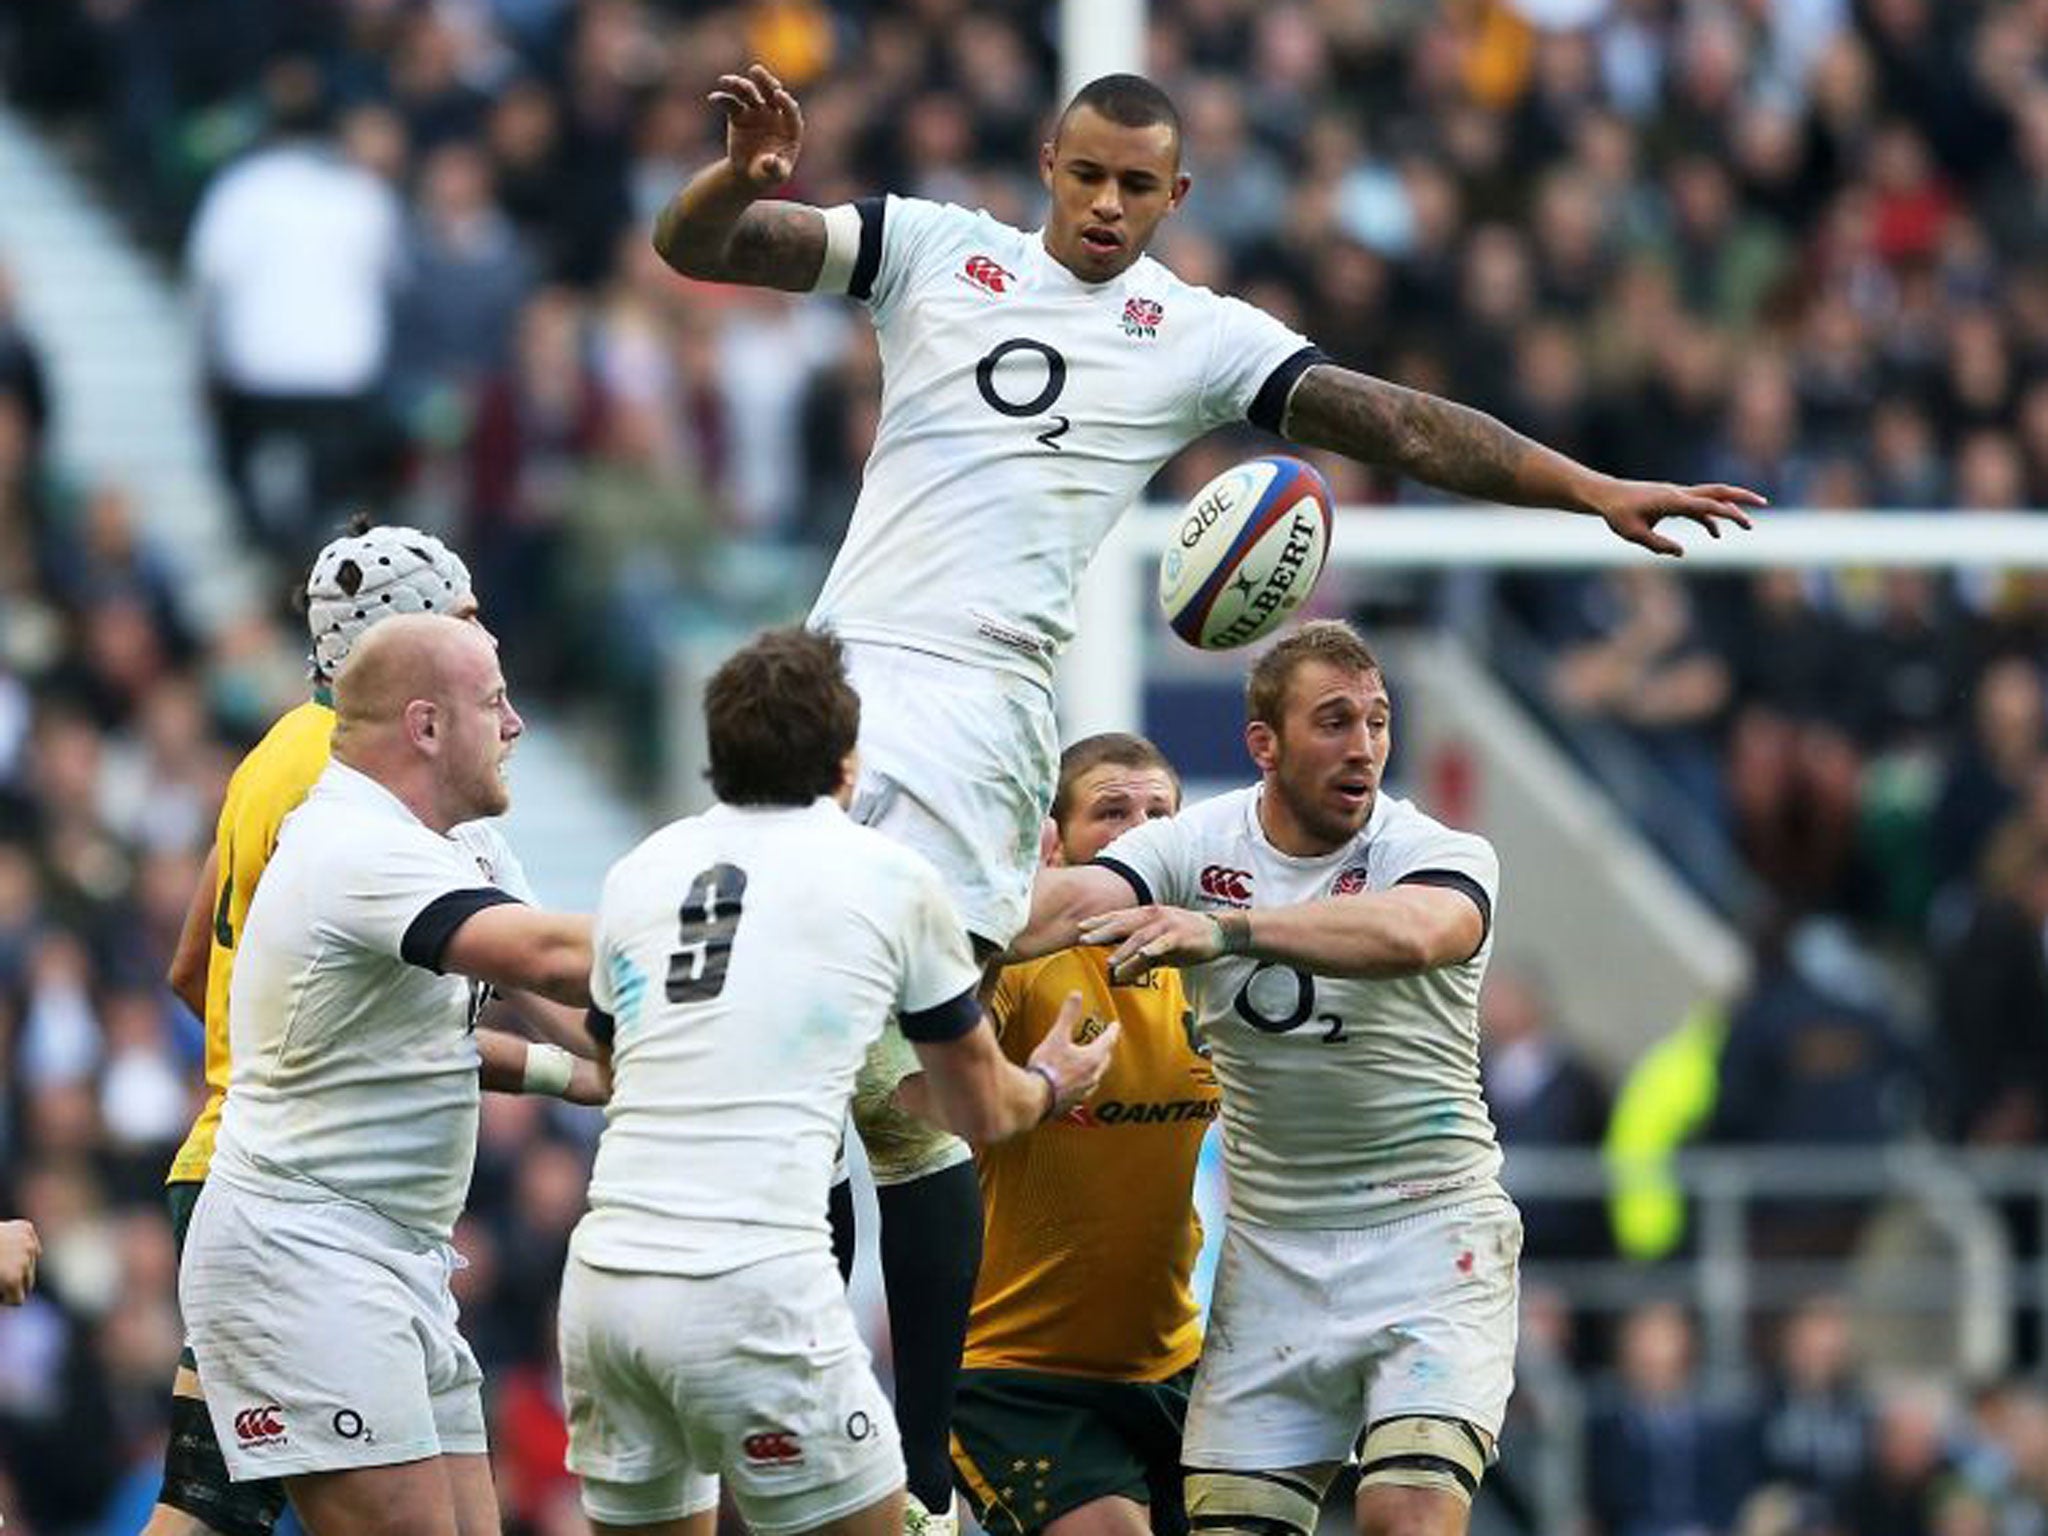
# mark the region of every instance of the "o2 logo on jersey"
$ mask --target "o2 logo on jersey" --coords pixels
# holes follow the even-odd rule
[[[1349,1039],[1343,1017],[1333,1012],[1316,1012],[1315,977],[1298,969],[1275,962],[1261,962],[1247,977],[1233,1000],[1234,1010],[1244,1022],[1263,1033],[1276,1035],[1289,1033],[1311,1022],[1323,1031],[1319,1041],[1324,1044],[1343,1043]]]
[[[1008,283],[1014,279],[1014,275],[991,258],[977,254],[968,258],[959,274],[964,281],[990,294],[1000,296],[1006,293]]]
[[[1000,414],[1014,418],[1034,417],[1049,412],[1065,390],[1068,372],[1067,360],[1055,347],[1031,337],[1017,337],[1000,342],[979,360],[976,367],[976,387],[985,403]],[[1066,415],[1053,413],[1047,428],[1034,434],[1038,443],[1059,453],[1064,451],[1058,441],[1072,426]],[[1026,364],[1010,362],[1021,355],[1041,359],[1045,373],[1035,392],[1027,394]]]
[[[1138,339],[1155,339],[1164,316],[1163,304],[1151,299],[1134,297],[1127,300],[1122,313],[1121,326],[1125,335]]]

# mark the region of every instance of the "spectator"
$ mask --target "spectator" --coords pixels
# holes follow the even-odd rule
[[[1805,492],[1809,466],[1803,454],[1798,396],[1790,367],[1779,356],[1760,354],[1745,359],[1733,378],[1726,416],[1717,441],[1708,449],[1707,470],[1715,477],[1737,476],[1739,483],[1754,484],[1771,498],[1792,502]]]
[[[1690,313],[1738,333],[1755,320],[1786,259],[1782,241],[1764,222],[1745,212],[1738,202],[1730,174],[1721,162],[1702,154],[1687,154],[1674,162],[1664,181],[1669,205],[1667,232],[1659,246],[1660,254],[1676,269],[1680,297]]]
[[[1972,730],[1950,763],[1935,807],[1932,833],[1937,879],[1944,885],[1968,879],[1982,853],[1991,831],[2013,811],[2025,786],[2048,753],[2048,698],[2044,698],[2042,677],[2035,663],[2025,656],[2003,656],[1987,665],[1976,682],[1972,699]]]
[[[0,1466],[30,1474],[17,1481],[15,1511],[33,1529],[59,1532],[84,1526],[98,1514],[105,1494],[116,1480],[120,1446],[109,1430],[110,1405],[106,1377],[94,1350],[87,1309],[105,1280],[93,1270],[104,1262],[105,1227],[90,1175],[75,1165],[35,1167],[19,1184],[22,1206],[44,1240],[37,1292],[21,1307],[0,1311]]]
[[[249,534],[290,564],[301,564],[345,503],[376,490],[380,433],[376,394],[388,362],[390,299],[401,251],[401,214],[390,189],[365,170],[342,161],[324,135],[326,104],[318,67],[306,58],[285,58],[266,68],[265,85],[274,138],[214,181],[197,211],[187,260],[207,331],[207,356],[223,458]]]
[[[514,613],[556,612],[563,601],[559,574],[574,488],[583,463],[600,450],[607,430],[607,400],[600,381],[589,365],[582,310],[573,294],[563,289],[541,289],[528,300],[518,319],[509,368],[485,382],[477,403],[468,449],[469,496],[463,546],[477,550],[478,584]],[[524,626],[511,625],[501,638],[507,668],[541,686],[559,680],[560,651]]]
[[[1846,1529],[1850,1497],[1864,1476],[1870,1453],[1873,1407],[1859,1379],[1854,1340],[1846,1308],[1838,1296],[1821,1296],[1800,1305],[1785,1321],[1779,1333],[1776,1363],[1759,1421],[1760,1473],[1766,1480],[1786,1485],[1811,1498],[1823,1525]]]
[[[1587,1500],[1598,1536],[1693,1536],[1727,1530],[1752,1484],[1752,1470],[1739,1428],[1725,1411],[1709,1402],[1696,1381],[1691,1323],[1676,1303],[1648,1302],[1630,1311],[1622,1325],[1614,1380],[1596,1396],[1587,1424]]]
[[[1481,1000],[1482,1082],[1488,1107],[1512,1167],[1514,1150],[1523,1147],[1593,1150],[1599,1146],[1607,1118],[1608,1100],[1604,1086],[1555,1031],[1551,1018],[1552,1006],[1538,975],[1524,966],[1498,960],[1490,968]],[[1608,1251],[1605,1214],[1600,1200],[1519,1196],[1525,1231],[1524,1254],[1533,1260],[1602,1258]]]
[[[1714,808],[1720,799],[1713,743],[1715,728],[1730,697],[1730,672],[1693,611],[1691,592],[1664,571],[1638,566],[1615,571],[1586,592],[1580,640],[1562,647],[1550,679],[1551,697],[1568,716],[1605,720],[1622,728],[1668,776],[1688,803]]]
[[[1755,971],[1747,990],[1731,1009],[1720,1065],[1720,1089],[1708,1140],[1733,1145],[1820,1144],[1874,1149],[1892,1142],[1912,1125],[1917,1108],[1916,1075],[1895,1021],[1886,1010],[1881,975],[1839,922],[1810,919],[1767,922],[1756,945]],[[1768,1200],[1758,1201],[1750,1246],[1767,1256],[1840,1257],[1852,1246],[1866,1211],[1863,1200]]]
[[[515,224],[545,279],[558,279],[564,275],[564,264],[574,239],[572,228],[577,195],[567,169],[560,103],[544,83],[528,76],[510,82],[492,105],[485,132],[498,204]]]
[[[1278,230],[1287,200],[1287,180],[1269,153],[1251,136],[1240,91],[1223,75],[1197,77],[1179,90],[1179,104],[1186,130],[1184,163],[1204,183],[1205,195],[1189,200],[1180,217],[1233,250],[1242,250]]]
[[[1879,1396],[1870,1457],[1864,1473],[1848,1497],[1848,1528],[1863,1536],[1934,1536],[1944,1476],[1953,1469],[1950,1440],[1954,1409],[1946,1390],[1932,1382],[1902,1382],[1883,1391]]]
[[[1993,840],[1962,931],[1953,944],[1939,952],[1935,1011],[1947,1084],[1946,1123],[1956,1138],[1981,1145],[2036,1145],[2048,1138],[2048,962],[2042,945],[2048,930],[2048,833],[2032,819],[2015,819]],[[2048,771],[2036,770],[2034,797],[2039,801]]]
[[[35,456],[47,434],[50,412],[50,400],[41,351],[21,324],[16,309],[16,293],[12,276],[0,267],[0,393],[17,399],[23,413],[29,454]]]
[[[397,293],[393,366],[401,410],[431,410],[439,393],[467,390],[505,365],[517,314],[533,281],[533,267],[512,225],[492,199],[489,162],[473,141],[451,139],[428,152],[421,166],[419,205],[410,231],[404,261],[405,278]]]
[[[1726,770],[1735,843],[1774,898],[1795,908],[1836,912],[1864,910],[1854,859],[1857,842],[1861,765],[1853,735],[1861,700],[1845,680],[1854,677],[1860,640],[1837,614],[1816,604],[1801,573],[1781,571],[1762,574],[1751,583],[1749,611],[1733,644],[1735,691],[1741,699],[1730,734]]]
[[[1873,477],[1873,504],[1882,507],[1921,510],[1940,506],[1945,489],[1945,476],[1932,424],[1924,410],[1910,397],[1894,394],[1878,400],[1868,422]]]

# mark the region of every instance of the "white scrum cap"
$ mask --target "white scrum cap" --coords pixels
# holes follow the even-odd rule
[[[434,536],[405,526],[374,526],[359,534],[346,535],[327,544],[315,559],[307,584],[307,620],[314,647],[313,662],[316,675],[331,678],[363,632],[381,619],[400,613],[448,612],[472,596],[471,576],[463,561]]]

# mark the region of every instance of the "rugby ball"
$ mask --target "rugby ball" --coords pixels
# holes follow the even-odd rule
[[[1160,561],[1159,600],[1169,625],[1180,638],[1199,648],[1217,650],[1240,647],[1270,633],[1309,597],[1323,568],[1333,527],[1329,485],[1315,467],[1292,456],[1272,455],[1239,463],[1207,483],[1188,504]]]

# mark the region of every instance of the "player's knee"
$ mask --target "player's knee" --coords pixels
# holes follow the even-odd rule
[[[1361,1483],[1356,1504],[1357,1528],[1361,1536],[1465,1536],[1469,1526],[1470,1502],[1442,1486],[1403,1485],[1381,1482],[1368,1487]]]
[[[1185,1500],[1190,1531],[1205,1536],[1307,1536],[1315,1530],[1323,1488],[1316,1479],[1297,1473],[1246,1472],[1190,1469],[1185,1478]]]
[[[1490,1441],[1482,1432],[1458,1419],[1412,1416],[1386,1420],[1370,1428],[1360,1442],[1359,1517],[1364,1536],[1456,1536],[1465,1529],[1471,1503],[1491,1455]]]

